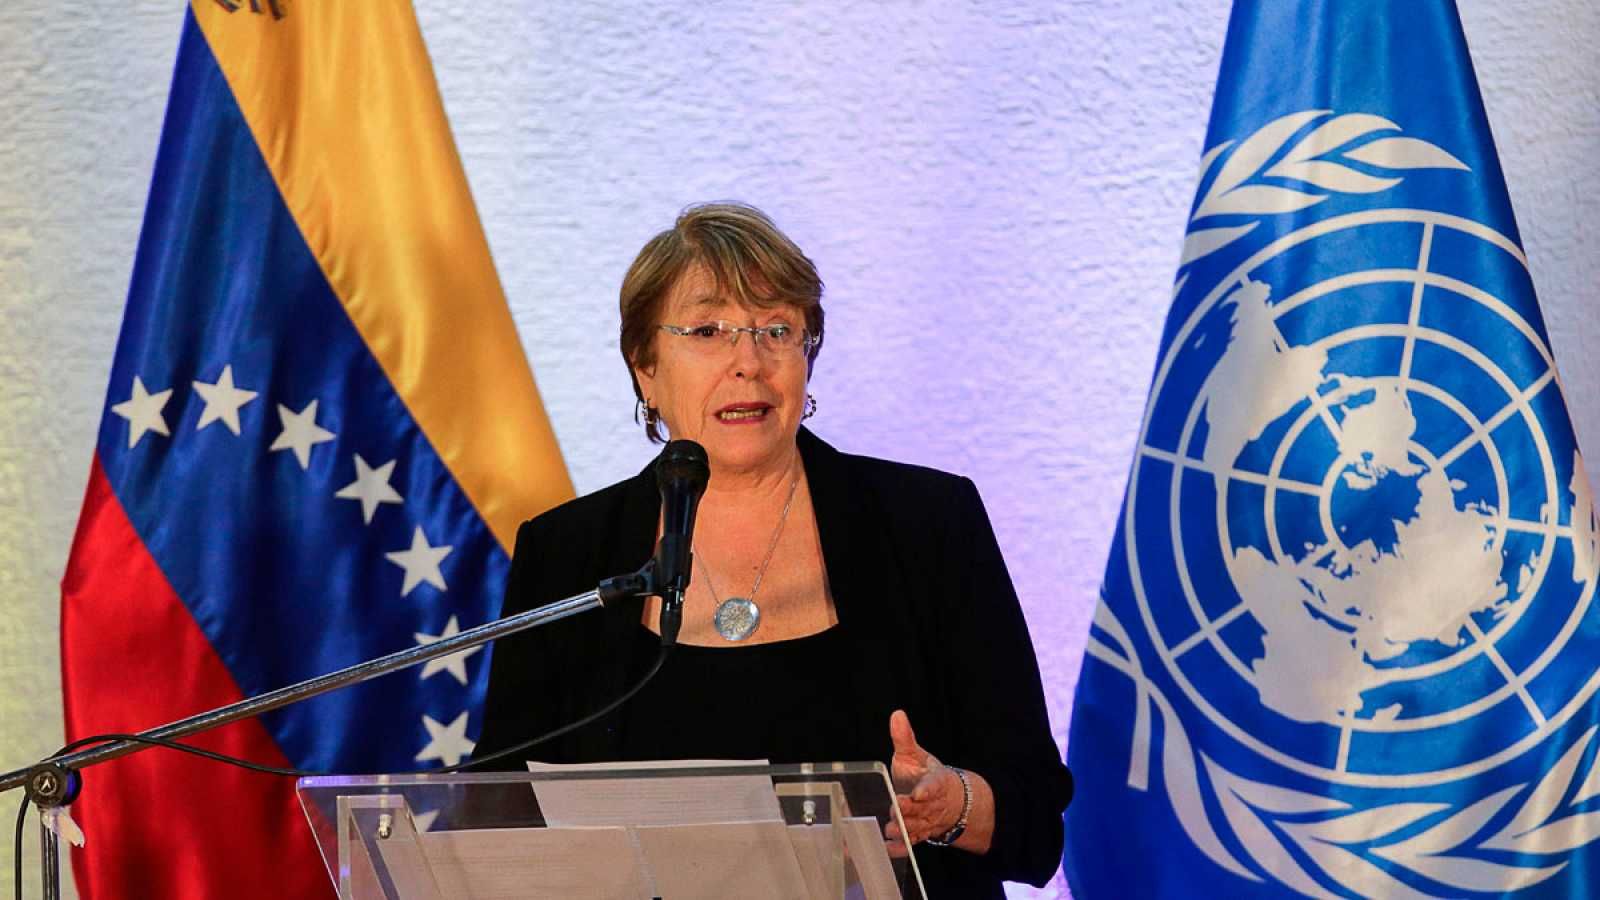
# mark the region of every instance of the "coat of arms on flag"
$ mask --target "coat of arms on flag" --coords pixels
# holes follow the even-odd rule
[[[1318,0],[1289,3],[1240,1],[1234,11],[1179,274],[1079,689],[1068,750],[1074,771],[1090,773],[1068,815],[1067,872],[1077,897],[1436,897],[1530,894],[1586,897],[1600,823],[1599,610],[1594,608],[1599,536],[1588,484],[1453,4]]]

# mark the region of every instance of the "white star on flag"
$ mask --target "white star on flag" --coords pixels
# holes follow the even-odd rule
[[[302,469],[308,469],[311,448],[317,444],[334,440],[335,434],[318,426],[315,422],[319,400],[314,399],[299,413],[292,412],[288,407],[281,404],[277,407],[283,430],[269,448],[269,452],[287,449],[292,450]]]
[[[430,546],[420,526],[415,528],[411,547],[406,550],[385,553],[386,558],[404,569],[405,573],[401,596],[406,596],[423,580],[442,591],[448,590],[438,564],[453,550],[453,545]]]
[[[460,684],[465,685],[468,681],[465,662],[466,658],[481,649],[482,644],[444,657],[427,661],[424,665],[419,680],[424,680],[441,671],[448,671]],[[421,645],[427,645],[456,635],[460,632],[457,615],[451,614],[441,634],[436,636],[420,632],[414,633],[415,640]]]
[[[217,383],[209,384],[196,380],[192,384],[205,402],[196,430],[201,430],[213,422],[220,421],[236,436],[240,434],[239,409],[257,396],[257,392],[235,388],[230,364],[225,366]]]
[[[396,462],[392,460],[375,469],[369,466],[360,454],[353,454],[357,472],[356,480],[335,493],[336,498],[359,500],[363,509],[364,522],[370,524],[374,513],[381,503],[403,503],[403,498],[388,482]]]
[[[465,733],[468,721],[468,712],[464,711],[446,727],[425,714],[422,718],[424,726],[429,733],[430,741],[415,757],[415,761],[420,762],[437,759],[442,761],[447,766],[454,766],[471,753],[475,746],[475,742],[468,740]]]
[[[151,431],[170,438],[170,432],[161,411],[172,394],[172,388],[150,395],[139,376],[135,374],[132,397],[111,407],[113,413],[127,420],[129,424],[128,449],[135,447],[144,434]]]

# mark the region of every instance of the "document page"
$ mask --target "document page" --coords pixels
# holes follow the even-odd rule
[[[548,826],[659,826],[767,821],[780,822],[784,820],[770,776],[730,774],[705,776],[577,779],[534,783],[533,788],[542,813]],[[768,765],[763,761],[672,761],[668,762],[587,764],[560,766],[529,762],[529,772],[600,772],[642,768],[669,769]]]

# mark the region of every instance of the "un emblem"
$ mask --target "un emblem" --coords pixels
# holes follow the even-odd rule
[[[1113,641],[1090,650],[1131,676],[1140,690],[1129,782],[1145,787],[1151,707],[1164,718],[1163,779],[1178,820],[1197,847],[1229,871],[1260,881],[1221,837],[1220,824],[1266,872],[1304,895],[1334,897],[1330,884],[1363,896],[1435,896],[1515,890],[1560,872],[1564,858],[1530,862],[1527,855],[1564,853],[1600,837],[1600,814],[1571,808],[1600,793],[1592,736],[1557,734],[1600,688],[1600,612],[1593,608],[1600,530],[1543,329],[1522,251],[1513,240],[1473,220],[1421,209],[1373,208],[1314,221],[1265,245],[1211,284],[1178,284],[1198,299],[1168,338],[1153,384],[1124,510],[1123,539],[1139,622],[1121,622],[1103,603],[1096,623]],[[1398,130],[1378,117],[1313,111],[1279,119],[1204,166],[1221,164],[1197,207],[1184,257],[1190,263],[1242,238],[1255,224],[1209,226],[1208,217],[1273,214],[1305,208],[1334,193],[1381,193],[1416,168],[1466,168],[1444,150],[1392,135],[1349,147],[1364,135]],[[1538,781],[1494,779],[1496,770],[1548,741],[1555,745]],[[1263,175],[1301,180],[1309,188],[1294,191]],[[1131,625],[1155,658],[1134,653]]]

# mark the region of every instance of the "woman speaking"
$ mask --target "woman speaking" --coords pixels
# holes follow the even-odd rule
[[[806,386],[823,342],[822,283],[812,262],[762,213],[745,205],[709,204],[690,208],[640,250],[621,289],[621,344],[649,439],[688,438],[704,446],[712,473],[693,530],[693,569],[676,650],[654,679],[620,710],[532,751],[535,758],[555,763],[668,759],[766,759],[774,763],[879,760],[889,763],[929,897],[1002,897],[1002,879],[1046,884],[1059,863],[1071,780],[1051,736],[1033,648],[1003,559],[977,490],[969,480],[930,469],[843,453],[801,427],[818,409]],[[649,597],[501,640],[493,656],[479,756],[516,744],[600,709],[643,675],[659,654],[659,599]],[[592,588],[602,578],[639,568],[653,554],[661,504],[650,469],[637,476],[551,510],[519,528],[503,615],[515,614]]]

